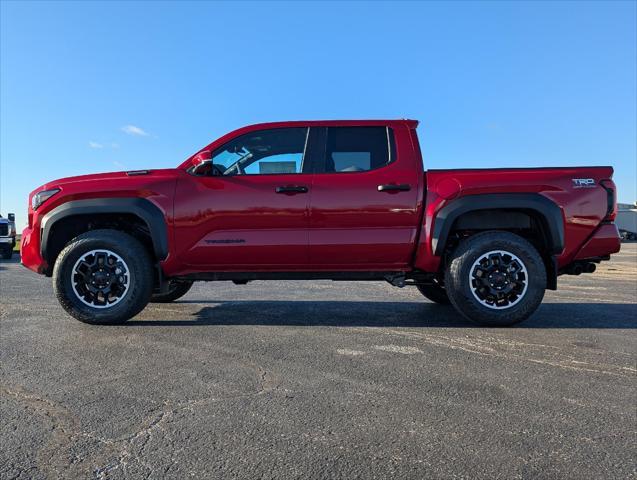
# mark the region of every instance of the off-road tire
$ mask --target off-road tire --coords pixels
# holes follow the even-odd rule
[[[546,286],[546,268],[542,259],[533,245],[523,238],[510,232],[496,231],[487,231],[467,238],[460,243],[450,256],[445,273],[445,285],[448,296],[453,306],[465,317],[479,324],[489,326],[508,326],[516,324],[525,320],[534,313],[542,301]],[[495,250],[500,250],[514,254],[523,262],[527,272],[527,287],[525,293],[516,304],[508,308],[500,309],[495,309],[487,307],[474,297],[469,279],[470,271],[476,261],[486,253]]]
[[[450,305],[450,301],[445,288],[439,285],[436,284],[432,285],[418,285],[417,288],[423,296],[435,303],[442,305]]]
[[[116,324],[125,322],[136,315],[145,308],[152,294],[154,275],[152,261],[149,254],[139,241],[127,234],[116,230],[102,229],[87,232],[76,237],[68,243],[58,256],[53,269],[53,286],[55,295],[65,311],[81,322],[92,324]],[[95,308],[85,304],[78,298],[73,289],[71,273],[76,261],[89,251],[103,249],[116,253],[125,261],[129,269],[129,283],[128,290],[119,303],[107,308]]]
[[[13,254],[13,249],[5,248],[2,250],[2,254],[1,254],[3,259],[8,260],[12,258]]]
[[[164,293],[156,293],[151,296],[150,303],[169,303],[174,301],[180,298],[186,294],[191,288],[194,282],[190,281],[180,281],[171,280],[169,283],[168,292]]]

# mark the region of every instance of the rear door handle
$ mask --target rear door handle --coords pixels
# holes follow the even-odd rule
[[[408,184],[387,184],[383,185],[378,185],[377,189],[378,189],[379,192],[388,192],[405,191],[409,191],[412,187]]]
[[[308,187],[304,186],[278,186],[280,187],[276,187],[275,192],[278,194],[286,194],[307,193],[308,191]]]

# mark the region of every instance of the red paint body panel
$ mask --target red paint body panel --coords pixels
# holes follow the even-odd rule
[[[431,170],[424,173],[414,120],[369,120],[365,121],[310,121],[269,123],[244,127],[221,137],[198,152],[215,150],[237,136],[257,130],[288,127],[389,126],[394,132],[396,156],[393,162],[376,170],[357,172],[250,175],[196,177],[186,172],[193,164],[195,154],[175,169],[155,170],[145,175],[131,176],[120,172],[65,178],[43,185],[32,193],[52,188],[62,190],[34,211],[29,207],[29,226],[23,232],[21,251],[23,265],[39,273],[51,270],[40,254],[40,230],[42,217],[61,204],[73,200],[121,197],[146,198],[163,212],[169,241],[169,254],[160,264],[166,276],[174,276],[200,272],[265,271],[438,271],[441,259],[432,252],[432,233],[437,212],[450,202],[467,195],[524,192],[538,193],[555,202],[563,212],[565,247],[556,260],[561,268],[576,259],[607,255],[618,251],[619,239],[615,226],[602,223],[607,216],[607,194],[598,182],[612,177],[611,167],[576,167],[531,169]],[[305,186],[308,193],[275,194],[278,186]],[[410,191],[380,192],[377,187],[382,184],[407,184]],[[573,188],[573,178],[593,178],[594,188]]]
[[[621,246],[619,232],[617,226],[614,224],[602,224],[595,232],[592,237],[588,239],[582,248],[578,252],[574,259],[585,259],[603,256],[619,252]]]
[[[85,199],[126,197],[139,198],[146,198],[158,207],[164,214],[169,236],[172,237],[173,219],[173,203],[176,181],[179,171],[173,169],[153,170],[147,175],[129,176],[124,172],[117,172],[87,175],[60,179],[46,184],[33,191],[29,196],[29,207],[28,214],[30,226],[24,230],[21,245],[21,256],[23,265],[30,269],[41,273],[50,267],[40,255],[40,232],[41,220],[47,213],[66,202]],[[31,207],[31,199],[36,192],[59,187],[60,191],[54,195],[35,211]],[[169,255],[167,261],[171,260]]]
[[[309,194],[288,195],[274,193],[277,186],[311,186],[312,174],[266,175],[241,175],[221,177],[197,177],[183,173],[178,180],[175,198],[175,245],[177,262],[175,271],[169,265],[167,274],[202,271],[291,270],[308,268],[308,228]]]
[[[595,188],[573,188],[572,178],[593,178],[598,184],[600,180],[611,178],[613,171],[611,167],[565,167],[561,168],[458,170],[428,170],[427,175],[428,189],[425,215],[424,230],[418,249],[416,267],[426,271],[436,271],[441,258],[434,256],[431,246],[431,234],[436,213],[450,201],[443,198],[437,193],[437,186],[453,178],[460,186],[460,191],[454,198],[470,195],[494,193],[538,193],[554,201],[562,210],[564,218],[565,249],[558,257],[558,266],[562,267],[572,261],[583,244],[592,234],[606,216],[607,206],[607,192],[597,184]]]
[[[422,163],[411,146],[408,129],[403,125],[393,127],[394,137],[396,141],[396,159],[385,167],[365,172],[316,173],[312,186],[309,237],[310,262],[315,270],[410,270],[416,240],[419,229],[423,182]],[[411,185],[411,191],[380,192],[377,187],[384,184]]]
[[[40,239],[39,232],[28,227],[23,230],[21,239],[20,252],[22,265],[35,272],[42,274],[47,267],[46,263],[42,258],[40,254]]]

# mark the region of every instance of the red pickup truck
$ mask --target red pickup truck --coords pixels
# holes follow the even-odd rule
[[[384,280],[398,287],[412,285],[433,302],[453,305],[463,316],[485,325],[510,325],[526,319],[539,307],[546,289],[556,289],[558,275],[590,273],[620,247],[620,238],[614,222],[617,209],[612,167],[520,168],[440,170],[424,170],[416,129],[419,122],[412,120],[374,121],[301,121],[259,124],[238,129],[214,141],[174,169],[130,171],[64,178],[46,184],[31,192],[27,227],[23,232],[21,250],[22,264],[34,271],[52,277],[55,294],[66,312],[86,323],[115,323],[131,319],[150,302],[170,302],[184,295],[195,281],[231,281],[240,285],[253,280],[287,279]]]

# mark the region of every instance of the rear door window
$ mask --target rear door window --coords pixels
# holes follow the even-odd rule
[[[390,163],[393,159],[393,132],[388,127],[377,127],[327,127],[327,134],[324,161],[319,163],[318,173],[341,173],[362,172],[380,168]]]

